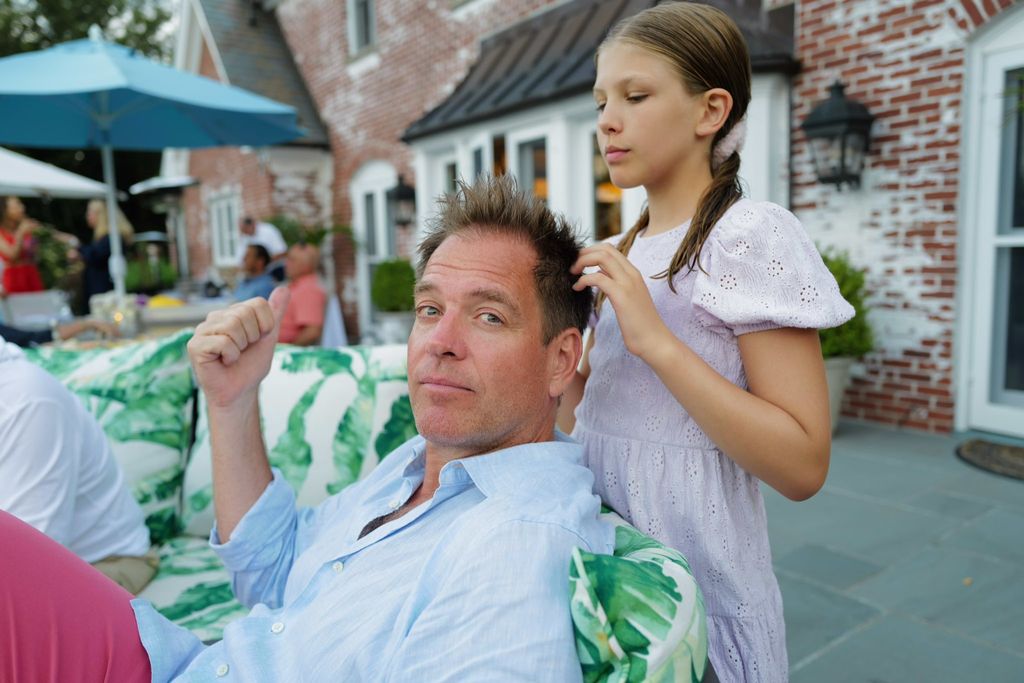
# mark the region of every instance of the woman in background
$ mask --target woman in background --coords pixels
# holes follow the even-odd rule
[[[34,261],[34,232],[39,226],[38,222],[27,217],[23,203],[17,197],[9,196],[4,199],[2,220],[0,218],[0,259],[3,263],[2,281],[3,289],[8,293],[21,293],[41,291],[44,287],[39,271]]]
[[[95,199],[90,201],[87,207],[86,220],[93,233],[93,242],[79,249],[79,256],[84,264],[83,285],[86,302],[95,294],[106,292],[114,289],[109,269],[109,261],[111,253],[110,238],[110,221],[108,220],[106,204],[103,200]],[[117,225],[123,241],[126,245],[131,243],[134,233],[131,225],[119,208],[117,214]]]

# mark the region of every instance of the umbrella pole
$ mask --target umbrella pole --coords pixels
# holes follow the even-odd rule
[[[102,145],[101,149],[104,180],[107,189],[106,196],[108,231],[110,240],[111,254],[109,261],[109,269],[117,297],[118,310],[123,310],[125,301],[125,277],[126,269],[118,218],[115,177],[112,150],[110,143]]]

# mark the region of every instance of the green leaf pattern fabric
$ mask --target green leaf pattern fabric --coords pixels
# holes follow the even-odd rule
[[[234,598],[226,570],[207,540],[186,536],[179,536],[160,548],[161,562],[158,575],[138,597],[148,600],[167,618],[195,633],[203,642],[212,642],[220,639],[226,624],[247,614],[248,610]]]
[[[603,517],[616,525],[616,545],[614,556],[596,555],[575,548],[570,569],[571,611],[576,635],[577,649],[586,682],[632,683],[641,681],[660,682],[699,682],[703,676],[707,660],[706,615],[702,596],[686,560],[681,554],[645,536],[612,512],[604,512]]]
[[[373,381],[367,374],[368,358],[376,352],[372,349],[356,347],[332,348],[303,348],[283,345],[276,348],[270,372],[260,387],[262,428],[270,462],[279,468],[295,490],[299,505],[314,505],[327,497],[331,483],[343,481],[345,486],[352,481],[350,471],[360,472],[368,450],[365,435],[360,445],[356,439],[362,435],[351,436],[341,427],[356,403],[371,401],[368,406],[356,406],[351,419],[372,409]],[[209,433],[205,399],[200,391],[196,438],[185,474],[184,491],[184,517],[186,534],[207,537],[213,524],[212,485]],[[354,447],[343,470],[335,465],[338,438],[349,440]],[[366,418],[357,421],[360,426],[366,424]]]
[[[194,387],[185,347],[192,331],[184,330],[172,335],[139,343],[122,344],[109,348],[77,349],[67,346],[46,346],[26,350],[26,356],[55,376],[77,396],[96,418],[110,440],[113,454],[123,469],[127,483],[142,506],[153,543],[161,543],[172,537],[180,529],[179,501],[184,465],[192,429],[192,406]]]

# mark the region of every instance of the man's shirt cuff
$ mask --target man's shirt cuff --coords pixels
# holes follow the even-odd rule
[[[294,492],[278,468],[272,468],[274,479],[264,490],[260,496],[235,527],[228,542],[222,544],[215,521],[210,537],[210,544],[220,557],[228,571],[233,573],[265,568],[277,561],[282,540],[288,535],[295,533],[297,515],[295,507],[296,501]]]

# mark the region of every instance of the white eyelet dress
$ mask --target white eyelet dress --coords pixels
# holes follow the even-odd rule
[[[708,618],[710,659],[722,682],[783,682],[789,679],[781,596],[772,567],[764,507],[757,480],[719,450],[644,362],[627,351],[611,304],[606,300],[594,329],[595,343],[590,355],[591,373],[578,409],[573,437],[583,443],[596,488],[606,503],[643,531],[685,554],[703,591]],[[652,277],[666,270],[689,224],[635,242],[628,259],[644,274],[656,306],[671,331],[729,381],[744,389],[748,387],[737,343],[737,335],[782,327],[817,328],[835,327],[853,316],[853,309],[841,296],[835,282],[796,217],[778,205],[741,200],[730,208],[709,235],[700,256],[701,270],[676,274],[674,294],[665,280]]]

